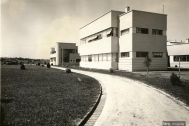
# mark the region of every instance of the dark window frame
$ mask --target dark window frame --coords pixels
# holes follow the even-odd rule
[[[130,52],[121,52],[121,58],[126,57],[130,57]]]
[[[156,52],[152,52],[153,58],[162,58],[163,56],[163,52]],[[157,54],[159,53],[160,55]],[[155,54],[156,54],[158,55],[154,55]]]
[[[149,34],[149,29],[148,28],[144,28],[136,27],[136,33],[145,34]]]
[[[152,35],[163,35],[163,30],[156,29],[152,29]]]
[[[149,53],[147,52],[136,52],[136,57],[140,57],[138,58],[142,57],[141,58],[148,56]]]
[[[173,58],[174,63],[175,62],[179,62],[179,56],[180,58],[180,62],[189,62],[189,55],[174,55]]]

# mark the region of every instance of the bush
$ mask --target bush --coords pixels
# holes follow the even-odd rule
[[[67,68],[66,69],[66,73],[71,73],[71,69]]]
[[[51,66],[53,66],[53,63],[51,63]]]
[[[20,66],[21,65],[24,63],[20,62]]]
[[[38,66],[40,66],[40,63],[38,63]]]
[[[25,67],[23,63],[20,67],[21,70],[25,70]]]
[[[50,64],[48,62],[47,64],[47,68],[50,68]]]
[[[41,66],[44,67],[43,63]]]
[[[109,71],[111,73],[113,73],[114,72],[112,68],[110,68]]]
[[[170,82],[171,80],[172,85],[181,85],[182,82],[181,81],[179,77],[174,73],[172,73],[170,77]]]

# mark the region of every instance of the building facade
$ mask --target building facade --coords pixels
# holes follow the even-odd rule
[[[171,41],[167,42],[167,48],[169,59],[169,67],[179,67],[179,57],[180,59],[180,68],[187,68],[188,70],[189,66],[189,39],[187,39],[186,42],[179,42]]]
[[[119,40],[118,33],[119,23],[118,16],[124,12],[114,11],[110,11],[104,15],[87,25],[80,29],[80,47],[79,45],[80,51],[81,60],[80,65],[81,67],[94,68],[103,69],[107,69],[111,68],[118,69],[118,60],[119,44]]]
[[[135,71],[146,70],[146,69],[143,64],[144,60],[144,59],[147,55],[152,60],[150,68],[150,70],[166,70],[167,68],[167,59],[166,42],[167,38],[166,34],[167,26],[167,16],[163,14],[160,14],[133,10],[125,13],[119,16],[120,22],[120,27],[119,48],[119,61],[118,68],[121,70]]]
[[[55,47],[52,47],[50,51],[50,64],[55,65],[79,65],[80,59],[80,57],[78,53],[78,48],[75,43],[65,43],[57,42]]]
[[[103,69],[107,69],[111,68],[115,69],[131,71],[145,70],[146,69],[143,64],[144,60],[147,55],[153,60],[150,67],[151,70],[163,70],[167,69],[166,41],[167,39],[166,35],[167,25],[167,16],[163,14],[159,14],[153,13],[134,10],[130,10],[127,6],[126,12],[112,11],[109,12],[90,23],[80,29],[80,47],[79,45],[81,58],[80,66],[82,67]]]

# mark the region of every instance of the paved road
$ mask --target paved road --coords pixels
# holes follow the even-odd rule
[[[162,121],[186,121],[187,126],[189,125],[189,109],[175,100],[171,97],[169,97],[163,93],[159,92],[158,90],[148,86],[140,82],[131,80],[126,78],[114,76],[103,74],[89,72],[77,70],[71,70],[74,72],[85,74],[89,76],[93,77],[99,81],[106,89],[106,101],[102,112],[96,122],[94,126],[111,126],[115,125],[118,126],[162,126]]]

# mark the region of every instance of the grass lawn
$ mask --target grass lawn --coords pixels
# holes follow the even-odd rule
[[[50,125],[56,125],[60,126],[69,125],[74,125],[83,118],[90,108],[94,105],[94,101],[95,101],[100,92],[100,86],[98,82],[94,79],[85,75],[73,73],[66,74],[65,71],[38,66],[25,65],[27,70],[20,70],[20,65],[2,65],[1,72],[1,98],[2,108],[1,117],[3,117],[4,125],[34,125],[32,126],[41,125],[47,126]],[[78,78],[80,78],[80,82]]]
[[[146,74],[146,72],[133,72],[119,71],[115,71],[112,73],[111,73],[107,70],[95,69],[83,68],[76,66],[69,66],[70,68],[75,69],[88,71],[97,72],[101,73],[114,75],[116,76],[120,76],[143,82],[144,83],[159,89],[164,91],[174,97],[185,103],[188,107],[189,105],[189,71],[181,71],[181,77],[182,85],[180,86],[175,86],[171,84],[170,80],[170,76],[172,72],[176,73],[178,76],[178,71],[157,71],[150,71],[149,74]]]

